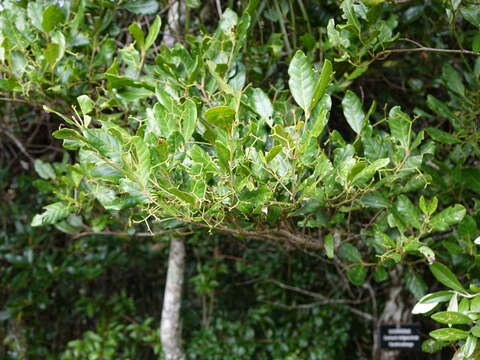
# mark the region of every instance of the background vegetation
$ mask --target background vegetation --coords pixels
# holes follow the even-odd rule
[[[453,357],[460,359],[477,357],[479,273],[478,258],[480,171],[480,7],[475,0],[421,1],[322,1],[318,0],[230,1],[116,1],[100,0],[24,1],[4,0],[0,5],[0,194],[1,198],[0,259],[0,357],[7,359],[156,359],[163,354],[158,333],[170,238],[186,239],[187,260],[182,308],[184,349],[190,359],[340,359],[401,358],[402,354],[380,354],[375,335],[380,322],[421,321],[425,354],[403,354],[411,358]]]

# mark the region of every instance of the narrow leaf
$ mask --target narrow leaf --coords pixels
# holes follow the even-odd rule
[[[326,59],[323,65],[319,78],[316,83],[314,88],[313,93],[312,101],[310,107],[310,111],[311,113],[318,102],[323,96],[328,85],[330,81],[333,70],[332,64],[330,60]]]
[[[449,268],[442,264],[437,262],[436,262],[428,266],[435,278],[441,283],[451,289],[461,292],[466,292],[466,291]]]

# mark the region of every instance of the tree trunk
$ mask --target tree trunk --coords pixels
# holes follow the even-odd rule
[[[165,357],[165,360],[185,360],[186,358],[182,348],[181,329],[181,320],[180,315],[182,295],[182,289],[184,280],[185,260],[185,247],[183,238],[171,238],[166,285],[165,288],[160,333],[161,341]]]
[[[375,326],[376,330],[374,334],[375,338],[374,340],[373,359],[376,360],[395,360],[399,358],[400,352],[397,350],[380,350],[380,324],[399,324],[404,322],[408,322],[411,316],[410,309],[407,307],[401,294],[403,288],[401,285],[401,278],[403,270],[399,265],[397,268],[390,273],[391,277],[391,286],[389,289],[388,298],[383,311]]]

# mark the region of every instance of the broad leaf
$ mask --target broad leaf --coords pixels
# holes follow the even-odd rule
[[[412,122],[409,116],[402,111],[398,105],[390,110],[388,118],[388,123],[390,130],[392,136],[399,142],[400,142],[405,149],[409,147],[411,135],[411,124]]]
[[[364,114],[360,100],[356,94],[349,90],[348,89],[343,98],[342,102],[343,112],[346,119],[351,128],[355,131],[356,135],[360,133],[364,125],[365,114]]]
[[[462,205],[458,204],[457,205],[451,206],[432,217],[431,221],[432,229],[435,231],[444,231],[448,229],[452,225],[457,224],[462,221],[466,213],[466,209]]]
[[[289,86],[293,97],[297,103],[304,111],[308,119],[310,112],[310,106],[312,102],[314,87],[314,74],[311,63],[307,56],[303,52],[299,50],[295,54],[289,66],[288,72],[289,76]]]

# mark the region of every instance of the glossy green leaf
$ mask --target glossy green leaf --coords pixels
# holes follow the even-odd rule
[[[405,149],[409,147],[411,135],[411,124],[412,122],[409,116],[402,111],[398,105],[390,110],[388,118],[388,123],[390,130],[392,136],[399,142],[400,142]]]
[[[333,70],[332,63],[327,58],[324,62],[320,75],[315,85],[313,92],[312,100],[310,106],[310,112],[312,112],[317,104],[325,93],[325,91],[329,84],[332,74]]]
[[[308,119],[310,112],[310,106],[312,103],[314,88],[314,74],[311,62],[303,52],[299,50],[295,54],[289,66],[288,72],[289,76],[289,85],[291,93],[296,102],[304,111]]]
[[[445,144],[455,144],[460,142],[458,138],[455,136],[442,130],[435,128],[427,128],[426,131],[430,136],[433,139],[438,142]]]
[[[334,257],[334,249],[335,243],[333,235],[329,233],[329,234],[326,235],[324,239],[324,246],[327,257],[331,259]]]
[[[197,119],[197,108],[195,103],[191,99],[187,99],[184,104],[182,128],[182,134],[186,142],[188,142],[195,131]]]
[[[229,172],[230,172],[230,165],[231,155],[230,150],[221,142],[216,140],[215,145],[217,155],[219,162],[223,169]]]
[[[57,139],[62,139],[75,140],[82,139],[82,137],[76,130],[63,128],[52,133],[52,136]]]
[[[441,283],[451,289],[461,292],[467,292],[460,283],[456,277],[448,267],[440,263],[436,262],[428,266],[430,270],[436,279]]]
[[[266,153],[265,160],[267,164],[269,163],[282,151],[283,147],[282,145],[276,145],[278,146],[274,146],[267,154]]]
[[[128,32],[132,35],[135,41],[136,45],[141,51],[145,51],[145,35],[143,31],[138,24],[134,23],[128,27]]]
[[[465,88],[462,79],[460,75],[453,67],[453,66],[447,63],[443,66],[442,73],[442,77],[445,84],[450,90],[457,94],[461,96],[465,96]]]
[[[359,286],[362,285],[365,281],[367,274],[367,268],[361,265],[356,265],[352,267],[347,271],[347,275],[348,279],[352,282],[352,284]]]
[[[51,4],[44,10],[42,18],[42,27],[45,32],[49,32],[54,29],[54,27],[62,23],[63,23],[64,17],[63,13],[62,12],[56,5],[52,4]]]
[[[41,214],[35,215],[31,222],[31,226],[34,227],[46,225],[54,224],[62,220],[68,216],[71,210],[61,202],[57,202],[44,207],[45,211]]]
[[[47,62],[50,67],[54,67],[60,57],[60,47],[58,44],[54,43],[49,43],[46,48],[44,52],[44,56]]]
[[[235,119],[235,110],[228,106],[218,106],[208,109],[205,113],[205,117],[208,122],[225,130],[230,130]]]
[[[339,250],[338,255],[340,258],[346,261],[353,262],[361,262],[362,258],[360,253],[358,249],[353,245],[349,243],[344,243],[346,244],[342,244]]]
[[[360,100],[356,94],[349,90],[348,89],[343,98],[342,103],[343,113],[348,123],[354,132],[358,134],[362,131],[364,124],[365,117]]]
[[[463,346],[463,353],[466,358],[470,358],[474,353],[476,349],[477,345],[477,337],[469,335],[464,345]]]
[[[76,98],[79,104],[82,114],[85,115],[89,114],[93,109],[95,105],[95,104],[88,95],[82,95]]]
[[[431,336],[435,339],[441,341],[449,341],[447,342],[461,340],[467,338],[468,334],[468,332],[466,331],[454,328],[442,328],[444,329],[440,329],[432,331],[428,334]]]
[[[352,180],[352,185],[361,185],[365,184],[372,179],[375,174],[381,169],[385,167],[390,163],[390,159],[386,158],[382,159],[379,159],[375,161],[371,164],[366,167],[354,176]]]
[[[149,178],[151,162],[150,152],[147,146],[142,138],[138,136],[132,137],[132,141],[135,147],[135,151],[138,163],[138,168],[137,166],[136,172],[143,185],[146,186]]]
[[[250,100],[256,113],[263,119],[271,126],[273,125],[271,118],[273,114],[273,107],[271,102],[267,95],[260,88],[256,88],[251,92]]]
[[[462,221],[466,213],[465,207],[459,204],[456,204],[445,209],[436,215],[432,217],[431,222],[432,229],[435,231],[443,231],[447,230],[451,226],[457,224]]]
[[[425,304],[434,303],[438,303],[450,301],[453,295],[453,291],[448,291],[444,290],[446,291],[439,291],[434,293],[428,294],[421,299],[420,302]]]
[[[151,15],[156,13],[159,9],[159,2],[155,0],[129,0],[121,4],[121,8],[125,9],[135,14],[144,15]]]
[[[158,36],[161,26],[161,18],[158,16],[156,16],[154,21],[152,25],[150,26],[149,31],[145,40],[145,45],[144,47],[145,51],[149,49],[155,42]]]
[[[413,227],[417,229],[421,228],[421,224],[419,220],[420,216],[418,209],[414,205],[408,197],[404,195],[400,195],[397,199],[395,204],[394,211],[395,215],[400,218],[401,221],[408,227]]]
[[[439,312],[432,315],[432,319],[440,323],[445,324],[452,324],[454,325],[467,324],[473,321],[467,316],[459,312],[443,311],[445,312]]]

